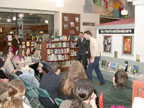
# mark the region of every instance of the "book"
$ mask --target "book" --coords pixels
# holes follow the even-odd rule
[[[139,72],[139,66],[135,65],[133,65],[133,74],[135,74]]]
[[[115,63],[111,64],[111,69],[116,70],[118,69],[118,63]]]
[[[102,60],[101,64],[101,68],[105,68],[106,66],[106,60]]]

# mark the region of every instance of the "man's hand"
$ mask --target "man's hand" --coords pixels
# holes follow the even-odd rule
[[[93,63],[95,58],[92,57],[90,60],[90,63]]]

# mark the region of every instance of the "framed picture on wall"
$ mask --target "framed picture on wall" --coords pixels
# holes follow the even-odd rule
[[[111,48],[112,44],[111,46],[112,37],[110,36],[104,36],[103,45],[104,45],[103,49],[104,47],[104,52],[111,52]]]
[[[64,16],[64,21],[68,21],[68,16]]]
[[[123,36],[123,54],[132,54],[132,36]]]

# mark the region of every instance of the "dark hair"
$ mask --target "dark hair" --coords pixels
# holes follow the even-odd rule
[[[81,34],[85,34],[82,32],[78,33]]]
[[[33,48],[32,53],[31,51],[31,55],[33,55],[37,49],[38,48]]]
[[[92,81],[87,79],[82,79],[78,81],[75,85],[73,91],[73,93],[75,97],[75,99],[73,100],[71,105],[70,108],[85,108],[82,102],[90,98],[90,97],[94,91],[94,89]]]
[[[4,63],[4,62],[0,57],[0,68],[3,67]]]
[[[92,33],[89,31],[85,31],[84,34],[88,34],[88,35],[92,36]]]
[[[116,86],[122,87],[126,85],[128,81],[128,77],[126,72],[122,70],[118,70],[115,74],[114,76],[115,78],[115,82],[117,85]]]
[[[61,69],[61,65],[57,62],[52,62],[50,65],[49,71],[51,72],[55,72],[59,69]]]
[[[42,68],[42,70],[46,72],[47,74],[49,72],[50,64],[44,61],[39,62],[43,65]]]

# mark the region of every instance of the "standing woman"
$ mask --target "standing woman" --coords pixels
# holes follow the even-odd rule
[[[15,54],[15,53],[19,48],[20,43],[21,45],[20,39],[17,38],[19,37],[15,34],[13,39],[12,42],[13,50],[13,54]]]

